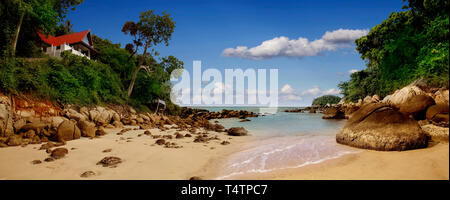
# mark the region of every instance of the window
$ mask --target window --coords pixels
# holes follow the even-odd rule
[[[61,49],[61,46],[57,46],[56,49],[59,50]]]

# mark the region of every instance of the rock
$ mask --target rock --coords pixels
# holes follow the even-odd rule
[[[194,176],[190,178],[188,179],[190,180],[204,180],[200,177],[198,176]]]
[[[14,123],[14,128],[17,133],[25,124],[26,126],[26,120],[22,118],[23,119],[20,119],[15,122]]]
[[[252,120],[247,119],[243,119],[238,122],[247,122]]]
[[[63,111],[64,115],[68,118],[70,119],[74,119],[75,121],[86,120],[87,120],[85,115],[82,114],[72,109],[67,109]]]
[[[331,108],[326,108],[324,111],[324,115],[321,117],[324,119],[345,119],[345,114],[344,112],[339,109],[341,108],[333,107],[329,107]]]
[[[57,148],[53,150],[52,151],[50,156],[55,159],[58,159],[63,158],[67,153],[68,155],[68,149],[64,148]]]
[[[13,116],[11,102],[9,97],[4,96],[0,94],[0,137],[6,137],[11,135],[14,134],[12,118]]]
[[[112,150],[112,149],[106,149],[101,152],[106,153],[113,151]]]
[[[81,136],[86,137],[91,137],[91,138],[96,136],[96,131],[95,124],[91,122],[82,120],[77,123],[78,127],[79,128],[81,132]]]
[[[309,110],[309,113],[316,113],[316,109],[312,108]]]
[[[438,104],[444,104],[449,105],[449,90],[447,89],[442,89],[438,90],[435,94],[435,98],[434,99],[437,105]]]
[[[46,150],[51,148],[55,146],[52,142],[47,142],[49,143],[44,144],[43,143],[39,149],[40,150]]]
[[[109,111],[105,109],[100,108],[102,107],[97,107],[97,108],[99,111],[99,113],[94,120],[98,125],[105,125],[110,124],[111,120],[113,116],[113,114]]]
[[[222,140],[221,145],[227,145],[231,143],[228,141],[223,141]]]
[[[438,123],[442,122],[448,124],[449,122],[449,105],[447,104],[438,104],[429,107],[426,112],[426,119],[436,123]]]
[[[244,136],[248,134],[248,131],[242,127],[233,127],[229,129],[228,128],[227,132],[229,135],[236,136]]]
[[[165,140],[163,139],[160,139],[156,140],[155,144],[162,145],[166,144],[165,143]]]
[[[179,133],[177,133],[175,138],[177,139],[181,139],[184,138],[184,135],[183,135]]]
[[[103,127],[100,127],[96,130],[95,135],[98,136],[102,136],[107,134],[107,133],[104,129]]]
[[[431,137],[432,140],[437,141],[444,141],[448,142],[449,140],[449,128],[440,127],[432,124],[427,124],[429,125],[425,125],[421,126],[422,129],[424,133],[430,137]]]
[[[147,130],[143,133],[146,135],[151,135],[151,132]]]
[[[31,162],[33,165],[40,164],[43,162],[41,160],[34,160]]]
[[[54,117],[50,117],[49,120],[50,123],[52,128],[57,129],[60,124],[64,121],[66,121],[69,119],[62,117],[56,116]]]
[[[123,128],[124,126],[122,122],[120,121],[114,121],[112,125],[116,128]]]
[[[0,148],[4,148],[9,146],[8,145],[2,142],[0,142]]]
[[[192,137],[192,135],[190,134],[185,134],[184,137]]]
[[[111,168],[115,167],[119,164],[123,162],[122,161],[121,158],[115,157],[106,157],[104,158],[97,163],[97,165],[102,165],[104,167],[111,167]]]
[[[110,124],[107,124],[105,127],[105,128],[109,129],[113,129],[116,127]]]
[[[46,162],[51,162],[55,160],[56,159],[50,157],[43,160]]]
[[[60,142],[65,141],[67,141],[75,139],[79,139],[81,136],[81,132],[79,128],[77,126],[75,122],[71,121],[64,121],[59,125],[56,136],[56,140]]]
[[[87,171],[83,173],[80,175],[80,177],[85,178],[92,177],[90,176],[94,176],[97,174],[95,172],[91,171]]]
[[[9,146],[18,146],[22,144],[22,137],[21,137],[18,135],[12,135],[7,139],[6,144]]]
[[[383,101],[396,108],[402,113],[406,115],[413,115],[418,113],[424,110],[435,103],[432,97],[431,97],[424,91],[415,85],[412,84],[394,92],[394,94],[387,96]]]
[[[406,150],[427,147],[428,141],[426,136],[421,129],[416,121],[408,117],[397,111],[388,105],[381,103],[375,103],[371,104],[367,104],[362,107],[351,116],[342,129],[336,136],[336,140],[338,143],[360,148],[368,149],[389,151],[398,150]]]

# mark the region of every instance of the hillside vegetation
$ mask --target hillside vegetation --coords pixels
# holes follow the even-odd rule
[[[368,65],[364,70],[351,74],[351,79],[346,82],[342,82],[338,85],[347,101],[356,101],[370,95],[378,94],[379,96],[383,97],[408,84],[417,79],[422,79],[428,83],[431,87],[449,87],[449,0],[443,0],[425,1],[415,0],[409,0],[405,6],[403,7],[404,11],[391,13],[388,18],[380,24],[373,27],[368,35],[362,37],[356,40],[357,50]]]

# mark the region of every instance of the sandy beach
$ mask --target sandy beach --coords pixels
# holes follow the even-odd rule
[[[389,152],[381,151],[364,150],[360,153],[345,155],[339,158],[328,160],[317,164],[313,164],[300,168],[283,170],[264,174],[247,174],[249,175],[233,178],[240,179],[262,179],[285,180],[449,180],[449,144],[445,142],[430,144],[429,148],[397,152],[393,151]]]
[[[231,153],[243,142],[251,137],[229,137],[226,133],[208,132],[208,137],[217,136],[221,140],[211,140],[206,143],[193,143],[194,137],[187,137],[180,139],[175,139],[168,140],[184,147],[180,148],[166,148],[162,145],[155,145],[155,139],[142,133],[146,130],[133,130],[120,135],[115,134],[122,129],[105,129],[110,134],[94,139],[82,138],[77,140],[69,141],[63,147],[68,149],[69,153],[63,158],[50,162],[44,162],[45,158],[49,157],[45,150],[39,150],[40,144],[5,148],[0,148],[0,180],[23,180],[62,179],[67,180],[84,179],[156,179],[160,180],[171,179],[186,180],[193,176],[200,176],[205,166],[209,164],[210,160],[219,158]],[[115,156],[124,160],[115,169],[95,164],[107,156]],[[172,129],[162,132],[158,129],[150,129],[152,135],[174,135],[176,130]],[[96,175],[86,178],[79,177],[85,171],[93,171]],[[32,164],[32,160],[41,160],[42,164]],[[230,141],[229,145],[220,145],[223,140]],[[111,152],[103,153],[107,149],[111,149]],[[183,134],[187,134],[187,131],[178,131]]]

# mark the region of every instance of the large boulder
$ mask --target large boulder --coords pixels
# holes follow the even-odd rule
[[[91,122],[87,121],[79,121],[77,124],[81,132],[81,136],[86,137],[91,137],[91,138],[95,137],[96,133],[96,131],[95,124]]]
[[[233,127],[229,129],[228,128],[227,132],[229,135],[236,136],[244,136],[248,134],[248,131],[242,127]]]
[[[447,104],[438,104],[429,107],[426,112],[426,116],[427,120],[432,121],[436,123],[440,123],[442,122],[448,124],[449,122],[449,105]]]
[[[87,119],[86,116],[72,109],[65,109],[63,112],[66,117],[70,119],[73,119],[77,121],[82,121]]]
[[[414,115],[426,110],[426,108],[436,103],[433,98],[420,88],[413,84],[411,84],[401,89],[396,91],[392,95],[387,96],[383,99],[383,103],[386,103],[398,109],[402,113],[406,115]]]
[[[0,94],[0,137],[6,137],[12,135],[14,132],[13,128],[12,113],[12,106],[11,102],[9,98]]]
[[[75,139],[79,139],[81,136],[81,134],[80,129],[79,129],[74,121],[63,121],[59,126],[57,130],[56,139],[56,140],[60,142],[67,141]]]
[[[345,114],[341,109],[340,107],[329,107],[331,108],[326,108],[324,111],[323,119],[345,119]]]
[[[360,148],[386,151],[399,150],[397,151],[428,147],[428,143],[427,136],[425,135],[416,121],[397,111],[390,106],[382,103],[371,103],[363,106],[353,114],[341,130],[336,136],[336,140],[338,143]]]

